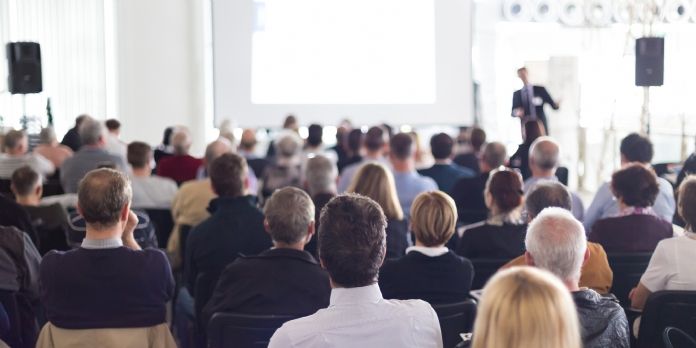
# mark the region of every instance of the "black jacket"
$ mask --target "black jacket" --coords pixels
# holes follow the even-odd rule
[[[39,241],[37,232],[32,223],[31,217],[25,209],[13,200],[0,193],[0,225],[5,226],[12,226],[28,234],[35,246],[39,247]]]
[[[417,251],[411,251],[401,258],[396,260],[387,261],[380,271],[379,285],[385,299],[420,299],[433,304],[444,304],[467,300],[472,283],[474,270],[470,261],[450,251],[440,256],[432,257],[423,254]]]
[[[539,98],[541,102],[539,105],[534,105],[537,119],[542,122],[548,134],[548,125],[544,110],[544,104],[550,104],[555,111],[560,107],[552,99],[545,87],[541,86],[533,86],[533,90],[534,98]],[[531,115],[529,102],[522,97],[522,89],[513,92],[512,110],[514,115],[514,110],[521,107],[524,109],[525,116]]]
[[[456,254],[472,259],[482,258],[501,259],[514,259],[525,252],[525,240],[527,224],[515,225],[506,223],[499,226],[482,222],[466,229],[459,241],[456,250]]]
[[[408,223],[406,219],[398,220],[388,219],[386,230],[386,259],[395,259],[401,257],[405,254],[405,250],[410,246],[410,236],[408,228]]]
[[[67,146],[72,149],[73,152],[77,152],[82,145],[82,143],[77,127],[70,128],[66,133],[64,137],[61,142],[61,144]]]
[[[449,193],[455,202],[458,213],[458,221],[462,224],[470,224],[487,219],[488,209],[485,204],[484,197],[484,191],[486,183],[489,177],[489,173],[483,173],[478,176],[473,178],[464,178],[457,181]]]
[[[281,315],[289,315],[306,316],[328,306],[331,291],[328,273],[321,268],[316,260],[307,252],[290,249],[270,249],[256,256],[241,257],[226,267],[219,279],[213,295],[203,310],[203,319],[206,324],[214,313],[223,311],[248,314]]]
[[[213,213],[210,217],[195,227],[190,233],[187,240],[184,268],[185,280],[188,291],[194,294],[196,279],[200,273],[220,274],[224,268],[240,255],[255,255],[271,247],[271,239],[264,229],[263,224],[264,215],[256,206],[254,197],[250,196],[243,197],[220,197],[212,200],[208,209]]]
[[[584,348],[602,348],[606,347],[623,348],[629,348],[630,344],[629,328],[627,319],[623,309],[616,300],[602,296],[593,290],[589,289],[582,289],[582,290],[571,293],[577,309],[581,326],[581,332]]]

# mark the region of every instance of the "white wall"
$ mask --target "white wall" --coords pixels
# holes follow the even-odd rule
[[[194,154],[201,155],[205,146],[206,127],[210,128],[212,124],[206,120],[205,114],[203,15],[203,0],[116,0],[115,5],[115,35],[116,61],[117,109],[118,117],[123,123],[122,138],[126,141],[141,140],[156,146],[161,140],[162,131],[169,125],[185,125],[192,131],[194,142]]]

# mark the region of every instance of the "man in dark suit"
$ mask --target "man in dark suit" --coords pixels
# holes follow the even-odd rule
[[[266,203],[264,226],[273,241],[274,248],[263,252],[257,256],[241,257],[227,267],[221,275],[212,297],[202,312],[205,326],[214,313],[223,311],[250,314],[271,314],[306,316],[328,306],[331,291],[328,273],[322,269],[312,255],[303,249],[314,234],[315,208],[308,194],[296,188],[286,187],[275,192]]]
[[[548,125],[544,109],[544,105],[549,104],[555,110],[559,110],[559,105],[551,97],[545,87],[530,84],[528,80],[528,73],[526,68],[522,66],[517,72],[524,85],[521,89],[513,92],[512,112],[512,116],[520,118],[523,133],[524,131],[524,124],[529,121],[540,120],[545,129],[547,135],[549,131]]]
[[[66,146],[70,147],[73,152],[77,152],[80,148],[82,146],[82,142],[79,133],[79,129],[82,123],[86,119],[90,116],[84,114],[77,117],[75,121],[75,126],[69,130],[65,135],[61,143]]]

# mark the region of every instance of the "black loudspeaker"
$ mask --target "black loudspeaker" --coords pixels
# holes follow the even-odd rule
[[[13,94],[21,94],[38,93],[42,91],[42,78],[41,61],[40,44],[33,42],[16,42],[12,43],[8,43],[6,47],[9,71],[8,82],[8,89]]]
[[[635,82],[636,86],[659,86],[663,85],[664,75],[664,38],[650,37],[636,39],[636,65]]]

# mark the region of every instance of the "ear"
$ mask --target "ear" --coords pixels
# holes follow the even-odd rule
[[[525,263],[529,266],[535,266],[535,264],[532,256],[529,252],[525,251],[524,257],[525,259]]]
[[[486,206],[490,209],[493,201],[492,196],[490,192],[486,191],[484,194],[484,201]]]
[[[43,193],[43,186],[38,184],[35,190],[35,195],[38,197],[42,197]]]
[[[127,221],[129,216],[130,210],[130,203],[126,203],[121,210],[120,215],[120,220],[123,221]]]
[[[265,232],[266,231],[270,236],[270,226],[268,220],[269,219],[264,218],[263,224]]]
[[[591,253],[589,248],[586,248],[586,250],[584,254],[583,260],[583,264],[581,265],[585,266],[589,260]]]
[[[245,176],[243,182],[243,186],[245,190],[245,191],[249,191],[248,190],[250,186],[250,182],[248,174],[246,175]]]
[[[78,200],[76,207],[76,209],[79,215],[83,217],[84,217],[83,209],[82,209],[79,201]]]
[[[304,244],[306,244],[310,242],[316,231],[316,228],[315,221],[311,221],[307,229],[307,234],[305,238]]]

